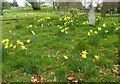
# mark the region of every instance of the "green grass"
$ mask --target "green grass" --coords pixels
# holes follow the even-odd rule
[[[54,13],[52,9],[53,8],[46,7],[42,7],[42,11],[34,11],[30,8],[29,7],[27,8],[18,8],[14,11],[7,10],[3,12],[5,13],[2,19],[2,38],[4,39],[8,39],[10,40],[9,44],[12,43],[18,47],[15,49],[9,47],[8,49],[4,49],[4,43],[3,46],[2,55],[3,63],[2,61],[3,69],[2,68],[3,76],[3,81],[16,82],[28,82],[31,80],[31,76],[36,75],[34,74],[42,75],[46,81],[67,81],[67,75],[68,77],[70,71],[73,71],[75,75],[75,78],[79,80],[79,81],[92,82],[99,82],[118,81],[120,78],[118,75],[112,73],[111,70],[114,69],[114,65],[116,65],[118,61],[117,58],[117,53],[114,53],[115,48],[117,48],[118,42],[118,29],[116,32],[115,29],[119,27],[118,21],[118,17],[114,15],[108,16],[106,18],[100,19],[96,22],[96,26],[83,25],[84,21],[87,21],[87,16],[84,14],[80,13],[75,17],[70,15],[70,13],[69,13],[65,15],[71,17],[70,18],[74,21],[69,23],[70,24],[64,25],[64,23],[69,20],[64,20],[60,21],[59,18],[60,18],[64,15]],[[21,45],[16,44],[16,40],[20,40],[25,43],[26,50],[22,50],[20,46]],[[60,28],[59,30],[58,25],[62,26],[64,28],[69,27],[68,31],[67,29],[68,34],[62,33]],[[90,29],[99,33],[96,36],[95,34],[89,37],[88,35],[87,35]],[[81,58],[81,52],[83,51],[86,50],[88,54],[86,59]],[[98,31],[96,27],[101,27],[104,23],[107,25],[106,28],[102,28],[102,31]],[[43,18],[48,17],[49,15],[50,19],[45,19],[45,21],[38,22],[39,19]],[[97,60],[95,59],[94,55],[99,55],[101,59]],[[28,28],[27,30],[26,26],[28,26],[32,24],[34,28]],[[27,44],[26,41],[27,39],[31,39],[31,42]],[[35,31],[35,35],[32,35],[31,30]],[[68,59],[65,59],[64,56],[68,56]],[[105,30],[108,30],[108,33],[105,33]],[[41,24],[45,25],[42,28]],[[115,23],[118,25],[113,25],[113,23]],[[101,14],[97,14],[98,17]]]

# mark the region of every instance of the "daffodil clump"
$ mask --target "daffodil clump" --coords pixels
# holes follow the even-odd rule
[[[7,49],[9,46],[9,39],[3,39],[2,42],[3,46],[4,44],[4,49]]]
[[[11,43],[9,39],[4,39],[3,38],[2,43],[4,49],[13,48],[15,49],[16,47],[16,45],[12,43]]]
[[[43,28],[45,24],[43,24],[50,21],[47,21],[51,19],[51,17],[47,16],[48,17],[41,18],[37,21],[39,24],[39,26]],[[52,23],[48,23],[48,27],[50,24]]]
[[[91,28],[87,35],[89,36],[93,35],[97,35],[99,33],[97,31],[93,31]]]
[[[19,45],[20,46],[22,50],[26,50],[27,49],[24,44],[25,43],[20,40],[18,40],[16,41],[17,45]]]
[[[84,25],[88,25],[90,23],[88,21],[84,21],[83,24]]]
[[[25,47],[25,43],[20,40],[16,40],[16,43],[11,41],[11,43],[9,39],[4,39],[3,38],[2,43],[4,49],[10,49],[8,48],[12,49],[11,48],[15,49],[20,47],[22,50],[26,50],[28,48]],[[30,39],[29,38],[26,42],[26,43],[30,43]]]
[[[59,28],[62,33],[68,34],[68,31],[67,31],[69,28],[70,27],[64,28],[62,26],[58,25],[57,27]]]
[[[96,19],[96,21],[101,20],[102,20],[104,19],[100,16],[97,16]]]

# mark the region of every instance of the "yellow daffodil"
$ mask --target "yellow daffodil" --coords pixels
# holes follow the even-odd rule
[[[63,18],[59,18],[60,22],[62,19]]]
[[[67,20],[66,16],[64,19],[65,20]]]
[[[68,34],[67,30],[66,32],[65,30],[65,34]]]
[[[67,23],[64,23],[65,26]]]
[[[64,59],[67,59],[65,60],[69,59],[68,56],[64,56]]]
[[[117,31],[119,28],[114,29]]]
[[[30,39],[29,39],[25,42],[30,43]]]
[[[64,32],[65,30],[66,29],[62,29],[61,32]]]
[[[83,22],[83,25],[87,24],[85,23],[87,22]]]
[[[10,44],[10,47],[13,47],[13,44]]]
[[[27,29],[30,27],[26,26]]]
[[[100,27],[98,27],[98,31],[102,30],[102,28]]]
[[[46,19],[50,19],[50,17],[46,17]]]
[[[7,41],[3,39],[2,42],[3,43],[5,43]]]
[[[95,55],[95,59],[98,60],[99,60],[99,55]]]
[[[24,50],[28,49],[24,46],[22,46],[20,47]]]
[[[69,21],[72,22],[73,22],[73,20]]]
[[[98,34],[98,32],[96,31],[94,31],[94,34]]]
[[[60,27],[60,25],[57,25],[57,27]]]
[[[86,57],[87,59],[86,55],[87,55],[86,49],[84,52],[83,50],[81,54],[82,56],[81,57],[85,59]]]
[[[34,36],[35,34],[35,32],[33,30],[31,31]]]
[[[65,28],[65,30],[68,30],[70,28]]]
[[[89,31],[87,35],[90,36],[91,35]]]
[[[21,41],[19,40],[15,41],[18,43],[16,44],[21,44]]]
[[[6,39],[6,42],[9,42],[9,39]]]
[[[16,45],[14,45],[13,47],[15,50],[16,46]]]
[[[81,54],[87,54],[86,50],[81,52],[83,53]]]
[[[25,44],[19,40],[15,41],[18,43],[16,44],[23,45]]]
[[[83,59],[87,58],[86,55],[87,54],[82,54],[82,58],[85,58]]]
[[[29,25],[29,27],[32,27],[32,25]]]
[[[41,24],[41,28],[42,27],[45,25]]]
[[[108,33],[108,30],[106,30],[105,33]]]
[[[106,24],[104,22],[103,27],[106,27]]]
[[[113,24],[116,26],[116,23]]]
[[[90,33],[94,32],[92,30],[92,29],[90,29]]]
[[[8,44],[6,44],[4,48],[7,49],[8,48]]]
[[[10,33],[12,33],[10,29],[9,32]]]
[[[92,24],[92,22],[89,22],[89,24]]]
[[[59,28],[62,29],[61,25]]]

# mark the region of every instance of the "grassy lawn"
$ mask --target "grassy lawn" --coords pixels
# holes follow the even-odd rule
[[[46,81],[50,81],[59,82],[67,81],[70,77],[70,72],[74,73],[74,79],[81,81],[88,82],[101,82],[116,81],[120,80],[120,78],[118,75],[119,72],[117,67],[116,66],[118,62],[118,32],[120,28],[120,24],[118,22],[118,16],[116,15],[107,15],[107,17],[103,18],[100,17],[100,14],[97,14],[96,21],[96,25],[94,26],[89,26],[87,23],[87,15],[83,13],[79,13],[73,16],[69,13],[66,14],[62,13],[60,14],[55,11],[51,8],[46,7],[42,7],[42,11],[33,11],[31,7],[30,9],[29,7],[27,8],[17,8],[10,11],[11,10],[5,10],[2,19],[2,55],[3,64],[2,65],[3,81],[16,82],[29,82],[31,81],[31,77],[35,75],[39,75],[43,77],[45,82]]]

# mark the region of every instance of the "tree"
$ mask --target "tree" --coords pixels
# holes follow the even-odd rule
[[[13,0],[13,1],[12,5],[18,7],[17,1],[15,0]]]
[[[40,5],[40,3],[36,0],[25,0],[30,3],[34,11],[35,10],[41,10]]]
[[[0,14],[3,15],[3,10],[6,9],[10,9],[12,5],[12,3],[8,2],[5,0],[0,0]]]
[[[95,8],[96,7],[92,6],[88,14],[88,18],[90,26],[91,25],[95,25]]]
[[[120,0],[118,3],[118,7],[117,10],[119,14],[120,12]]]
[[[99,1],[96,1],[96,2],[93,0],[91,0],[89,7],[90,7],[90,10],[88,14],[88,21],[90,25],[95,25],[95,14],[97,13],[95,13],[97,5],[99,4]]]

